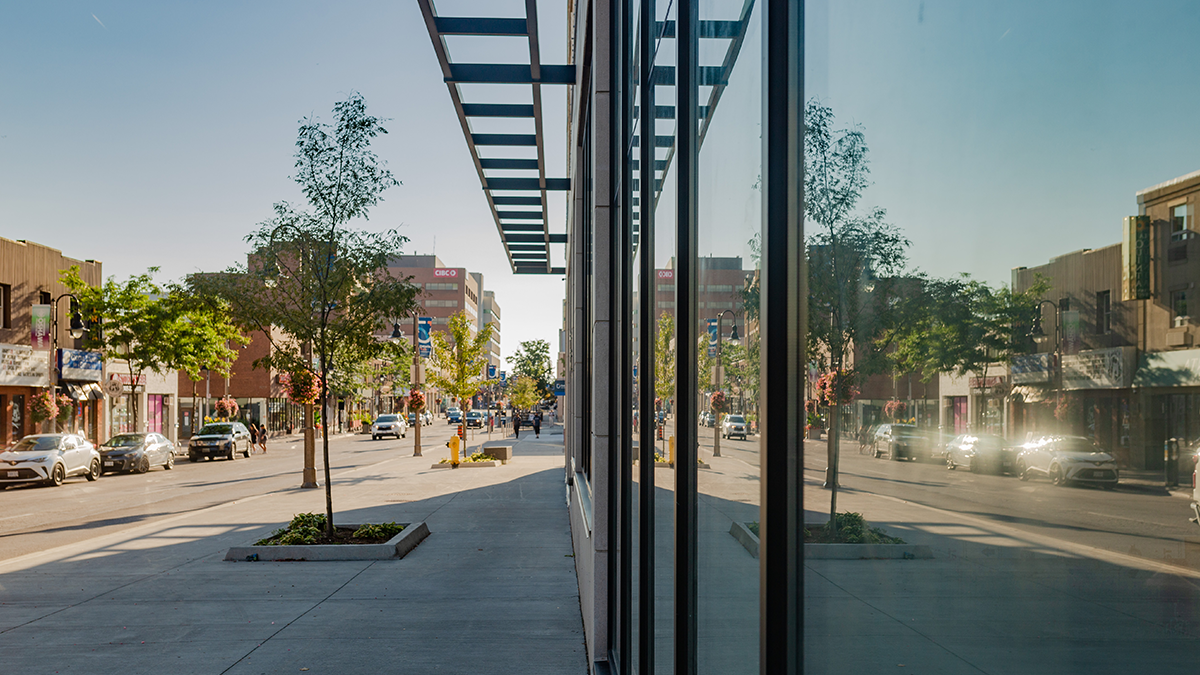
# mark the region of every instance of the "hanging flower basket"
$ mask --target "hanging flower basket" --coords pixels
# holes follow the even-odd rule
[[[44,390],[33,396],[30,402],[30,417],[36,423],[40,423],[58,415],[59,409],[55,401],[49,392]]]
[[[884,409],[884,414],[889,418],[895,420],[899,419],[907,410],[907,406],[905,402],[894,400],[886,402]]]
[[[420,413],[425,408],[426,400],[422,391],[415,390],[410,393],[408,401],[409,409],[416,413]]]
[[[56,420],[61,424],[65,423],[69,421],[74,411],[74,400],[70,397],[64,394],[57,395],[57,403],[58,411],[56,415]]]
[[[319,394],[318,378],[308,370],[302,370],[289,374],[286,385],[287,394],[292,401],[298,404],[308,404],[316,402]]]
[[[214,411],[218,417],[227,420],[236,417],[240,408],[234,399],[228,397],[224,397],[216,401],[214,405]]]
[[[724,392],[718,391],[710,395],[710,407],[715,412],[721,412],[725,409],[727,402]]]
[[[821,406],[844,405],[849,403],[861,392],[855,385],[856,378],[854,372],[849,370],[842,370],[837,372],[831,371],[824,374],[817,380],[818,400]]]

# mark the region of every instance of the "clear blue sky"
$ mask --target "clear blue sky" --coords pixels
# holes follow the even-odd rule
[[[557,277],[511,276],[414,0],[323,2],[190,2],[68,1],[0,4],[0,236],[39,241],[74,257],[103,260],[106,274],[124,277],[156,264],[165,279],[224,267],[245,256],[244,235],[269,215],[272,202],[301,199],[289,177],[298,119],[313,113],[328,120],[332,104],[356,89],[365,95],[372,113],[393,119],[376,149],[404,185],[389,191],[364,228],[397,228],[411,239],[408,252],[436,253],[448,264],[482,272],[501,303],[505,354],[526,338],[557,341],[563,286]],[[832,107],[840,122],[863,124],[871,150],[873,182],[863,206],[880,205],[912,240],[913,265],[942,276],[967,271],[994,282],[1007,282],[1011,266],[1036,265],[1064,252],[1118,242],[1122,217],[1136,213],[1135,191],[1200,168],[1200,91],[1195,77],[1200,58],[1200,6],[1193,0],[1104,1],[960,0],[808,0],[805,89]],[[543,62],[565,63],[565,0],[540,2]],[[565,89],[548,88],[546,132],[552,175],[563,175]],[[443,15],[523,12],[520,0],[441,0]],[[450,45],[457,61],[509,60],[513,41],[493,40],[471,54],[464,39]],[[564,203],[552,202],[552,231],[562,232]],[[741,58],[757,59],[758,45]]]
[[[1008,282],[1012,266],[1035,266],[1063,253],[1120,242],[1122,217],[1137,214],[1135,191],[1200,169],[1200,84],[1200,4],[1192,0],[889,0],[861,1],[810,0],[806,12],[806,90],[833,108],[839,123],[861,123],[871,150],[872,184],[862,205],[886,207],[891,222],[903,228],[913,242],[911,261],[938,276],[967,272],[994,282]]]
[[[68,256],[102,260],[106,276],[126,277],[157,265],[165,281],[199,270],[221,269],[245,257],[244,235],[270,216],[273,202],[303,198],[290,179],[298,120],[313,113],[329,121],[333,104],[354,90],[364,94],[370,113],[392,119],[375,148],[403,185],[387,192],[363,229],[397,228],[411,240],[406,252],[434,252],[447,264],[482,272],[501,306],[503,351],[509,355],[521,340],[546,339],[556,349],[564,286],[559,277],[511,275],[415,0],[331,3],[305,1],[193,2],[69,1],[0,4],[0,236],[34,241],[60,249]],[[551,176],[564,176],[565,87],[545,88]],[[565,2],[541,2],[544,63],[565,63]],[[458,15],[500,11],[523,17],[523,2],[444,2],[436,3],[441,14]],[[459,44],[451,46],[457,61],[487,61],[489,55],[472,54]],[[564,232],[562,198],[552,205],[552,231]],[[503,58],[503,48],[489,44],[490,55]],[[555,246],[556,264],[562,265],[562,246]]]

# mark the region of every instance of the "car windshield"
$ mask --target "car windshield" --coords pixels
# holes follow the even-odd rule
[[[103,444],[103,447],[109,447],[113,448],[122,447],[134,447],[142,444],[146,438],[144,434],[121,434],[111,438]]]
[[[731,423],[744,423],[744,418],[740,415],[731,415],[726,418],[726,420]]]
[[[1065,452],[1090,453],[1100,452],[1101,450],[1094,445],[1091,441],[1083,438],[1067,438],[1060,440],[1057,444],[1057,450]]]
[[[922,437],[923,433],[915,427],[909,426],[894,425],[892,428],[893,435],[901,437]]]
[[[207,424],[202,427],[198,435],[229,435],[233,433],[233,425],[228,423],[219,423],[217,424]]]
[[[468,418],[469,417],[481,417],[483,413],[476,411],[471,411],[467,413]]]
[[[26,452],[51,450],[58,447],[61,437],[55,436],[42,436],[38,437],[27,437],[22,439],[7,449],[12,452]]]
[[[382,415],[377,418],[376,423],[383,423],[394,422],[398,420],[398,415]]]

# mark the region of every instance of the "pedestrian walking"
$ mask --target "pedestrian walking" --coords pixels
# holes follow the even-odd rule
[[[513,420],[513,424],[514,434],[515,438],[519,439],[520,423],[520,418],[519,414],[514,414]]]
[[[535,433],[535,438],[540,438],[541,417],[540,412],[539,414],[535,414],[532,420],[533,429]]]
[[[267,450],[268,431],[261,422],[258,425],[258,434],[259,446],[263,454],[266,454]]]

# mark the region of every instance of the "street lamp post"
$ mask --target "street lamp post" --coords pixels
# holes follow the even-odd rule
[[[721,327],[724,314],[730,314],[733,322],[729,339],[734,341],[739,339],[736,323],[736,315],[730,310],[724,310],[717,316],[716,363],[714,370],[714,385],[718,390],[722,390],[724,372],[722,358],[722,332]],[[720,415],[718,411],[714,415],[714,457],[721,457],[720,447],[721,425]]]
[[[78,303],[78,298],[70,293],[65,293],[55,298],[52,302],[51,343],[49,376],[51,400],[57,402],[56,390],[58,379],[57,357],[58,345],[58,302],[65,297],[69,297]],[[72,312],[69,327],[69,335],[74,339],[80,338],[86,330],[80,314],[77,310]],[[57,433],[57,416],[50,416],[50,433]]]
[[[1050,300],[1042,300],[1038,305],[1038,309],[1034,316],[1033,325],[1029,335],[1036,341],[1043,344],[1049,337],[1043,329],[1041,319],[1043,305],[1049,304],[1054,310],[1055,321],[1054,330],[1053,370],[1051,376],[1053,385],[1055,389],[1055,396],[1056,408],[1062,404],[1062,365],[1061,361],[1062,341],[1062,309],[1060,305]]]

